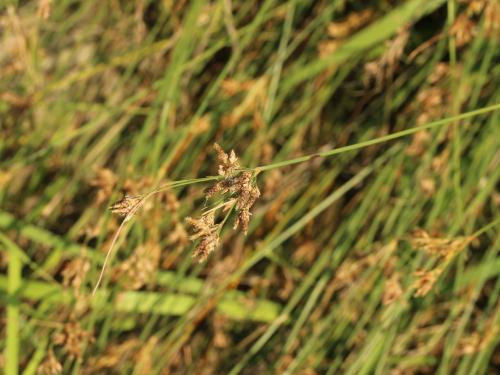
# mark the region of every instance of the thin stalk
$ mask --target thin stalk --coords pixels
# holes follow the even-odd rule
[[[242,168],[240,170],[253,171],[257,174],[265,171],[305,162],[317,157],[327,157],[342,153],[367,147],[373,145],[404,137],[415,133],[419,131],[424,130],[451,123],[463,119],[469,118],[500,109],[500,102],[493,105],[436,121],[423,125],[393,133],[388,135],[376,138],[366,141],[346,146],[323,152],[316,153],[296,158],[252,168]],[[214,181],[222,179],[222,176],[209,176],[207,177],[174,181],[165,184],[158,187],[146,194],[144,200],[157,193],[170,189],[198,183]]]
[[[454,122],[452,125],[453,143],[453,151],[452,155],[454,168],[453,179],[453,185],[455,194],[457,219],[460,224],[463,224],[464,207],[461,183],[461,162],[460,158],[461,152],[461,132],[459,126],[459,124]],[[459,78],[457,68],[456,40],[454,35],[450,34],[448,41],[448,46],[450,58],[450,66],[452,74],[452,111],[451,115],[455,115],[459,113],[459,107],[461,99],[459,96]],[[455,0],[448,0],[447,5],[448,17],[447,15],[448,30],[451,30],[455,21],[456,7]]]
[[[115,244],[123,228],[127,221],[127,220],[124,219],[121,223],[113,238],[112,242],[106,254],[106,255],[99,277],[95,286],[92,292],[92,296],[96,296],[95,295],[100,285],[109,259]]]
[[[174,181],[167,183],[156,188],[147,194],[150,196],[155,194],[169,189],[174,188],[185,186],[198,183],[213,181],[218,180],[223,178],[220,176],[210,176],[202,178],[190,179],[189,179]]]
[[[345,152],[359,149],[410,135],[420,131],[448,124],[452,122],[490,112],[500,109],[500,103],[476,110],[468,112],[455,116],[450,117],[412,128],[397,132],[384,136],[351,145],[346,146],[323,152],[320,152],[292,159],[266,165],[260,166],[254,169],[261,172],[273,169],[300,163],[305,162],[318,157],[328,157]]]
[[[479,229],[471,235],[472,238],[476,238],[484,233],[488,231],[500,223],[500,217],[495,220]]]
[[[22,263],[18,254],[11,250],[8,255],[9,256],[8,271],[8,296],[9,296],[7,308],[7,336],[5,352],[5,375],[17,375],[19,370],[19,356],[20,334],[19,313],[20,315],[18,294],[21,284],[21,277]]]

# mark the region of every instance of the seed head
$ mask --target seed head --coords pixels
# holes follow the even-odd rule
[[[77,295],[84,280],[85,276],[90,269],[90,263],[87,259],[83,258],[75,258],[70,261],[64,268],[62,272],[63,282],[64,287],[71,287]]]
[[[384,305],[388,305],[399,299],[402,296],[403,292],[400,282],[400,277],[398,273],[394,273],[386,282],[383,294],[382,299]]]
[[[194,227],[195,233],[189,238],[192,240],[200,240],[193,256],[200,261],[205,260],[211,252],[215,250],[219,243],[219,231],[221,224],[215,224],[215,212],[220,209],[224,212],[228,212],[231,208],[235,207],[237,214],[234,230],[240,225],[246,235],[248,228],[251,214],[250,209],[260,195],[260,191],[254,182],[255,178],[255,172],[239,170],[240,166],[237,158],[233,150],[228,154],[215,142],[214,147],[217,154],[217,158],[219,162],[218,171],[223,178],[215,184],[204,190],[207,199],[216,194],[227,194],[224,198],[223,203],[213,208],[208,211],[198,219],[187,218],[186,221]]]
[[[187,222],[194,227],[195,233],[189,239],[194,240],[201,239],[197,246],[193,255],[199,262],[206,260],[209,254],[217,248],[219,244],[219,235],[218,233],[219,225],[215,224],[215,213],[212,211],[200,217],[200,219],[186,218]]]
[[[256,185],[252,184],[252,179],[253,175],[249,172],[244,172],[239,176],[240,178],[235,185],[235,191],[237,195],[236,202],[236,207],[238,214],[234,227],[235,230],[240,224],[244,233],[247,234],[250,217],[251,215],[250,210],[256,201],[260,196],[260,191]]]
[[[52,335],[52,343],[57,346],[63,346],[63,350],[71,357],[75,358],[80,358],[83,353],[83,346],[87,340],[92,342],[94,340],[93,336],[90,332],[83,330],[78,322],[73,320],[63,325],[63,332],[58,332]]]
[[[115,187],[117,183],[118,179],[117,175],[110,169],[106,168],[95,168],[95,175],[90,182],[90,185],[97,189],[96,199],[96,203],[100,204],[103,202],[108,200],[112,194]]]
[[[157,243],[149,242],[148,243],[138,246],[130,257],[117,266],[113,271],[113,279],[118,279],[123,280],[126,289],[133,290],[137,290],[150,283],[155,280],[156,274],[159,264],[161,253],[161,248]]]
[[[450,259],[465,248],[474,238],[472,236],[451,238],[439,238],[431,237],[428,233],[423,230],[416,230],[413,235],[410,241],[413,247],[424,251],[432,255],[436,255],[445,259],[446,260]]]
[[[226,177],[231,175],[235,173],[235,172],[240,166],[234,150],[231,150],[230,154],[225,153],[221,146],[214,142],[214,148],[217,154],[217,158],[219,162],[218,172],[220,176],[224,176]]]
[[[37,371],[39,375],[58,375],[62,373],[62,366],[60,362],[58,361],[53,352],[52,348],[49,348],[47,355],[47,356],[43,362],[42,362]]]
[[[43,20],[47,20],[50,16],[52,12],[52,0],[40,0],[38,6],[37,16]]]
[[[228,177],[221,181],[220,181],[209,187],[204,190],[205,195],[209,198],[218,193],[225,194],[231,191],[231,187],[234,185],[234,181],[235,181],[233,177]]]
[[[438,268],[428,271],[420,270],[415,272],[415,276],[417,276],[417,280],[414,283],[412,287],[416,289],[415,294],[416,297],[420,297],[424,296],[429,293],[429,292],[433,287],[438,279],[443,269]]]
[[[115,203],[110,207],[111,212],[117,214],[121,216],[125,216],[126,221],[130,220],[135,213],[142,204],[144,200],[144,196],[135,196],[125,195],[122,199]]]
[[[340,39],[344,39],[350,35],[355,31],[364,25],[372,18],[374,13],[372,9],[369,8],[359,12],[353,12],[349,14],[345,20],[338,22],[333,22],[328,25],[327,30],[329,36],[333,38]]]
[[[394,39],[386,42],[386,49],[382,56],[376,60],[369,62],[365,65],[365,70],[363,78],[366,87],[373,81],[375,82],[377,89],[380,89],[385,82],[391,79],[397,67],[402,56],[410,34],[407,27],[402,27]]]
[[[466,14],[461,14],[455,21],[449,31],[450,34],[455,37],[457,47],[462,47],[468,44],[474,37],[476,33],[475,24]]]

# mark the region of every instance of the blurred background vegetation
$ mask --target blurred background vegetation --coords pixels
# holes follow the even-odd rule
[[[0,9],[0,306],[0,365],[7,374],[299,374],[491,374],[499,372],[500,270],[498,218],[500,207],[500,105],[500,3],[496,0],[258,0],[160,0],[53,0],[1,2]],[[442,119],[438,126],[375,145],[343,149],[332,157],[314,157],[303,163],[270,169],[257,175],[261,195],[253,208],[248,235],[232,230],[233,213],[221,233],[220,246],[202,264],[193,259],[192,229],[184,219],[218,203],[204,198],[207,183],[189,184],[160,192],[146,202],[122,232],[98,294],[90,296],[112,238],[123,219],[106,209],[125,194],[138,195],[173,181],[216,175],[218,162],[212,146],[215,141],[227,151],[234,149],[242,166],[252,168],[368,141]]]

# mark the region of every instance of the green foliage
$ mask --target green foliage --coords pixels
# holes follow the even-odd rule
[[[444,374],[485,374],[495,370],[500,328],[499,196],[500,48],[494,27],[500,13],[495,1],[416,0],[356,2],[295,0],[283,1],[40,1],[0,4],[0,271],[0,297],[6,313],[0,327],[1,362],[6,374],[35,374],[53,351],[65,373],[198,374],[278,373],[359,374],[415,373]],[[220,247],[202,264],[193,259],[185,218],[219,205],[218,197],[205,199],[204,188],[218,180],[214,141],[227,150],[234,149],[241,165],[256,173],[261,195],[254,206],[247,236],[231,229],[235,214],[230,210],[220,234]],[[126,194],[146,194],[157,189],[121,231],[98,293],[91,297],[110,243],[122,219],[111,214],[107,208]],[[449,245],[434,255],[415,246],[415,231],[422,228],[431,244],[466,241],[456,254]],[[68,324],[77,322],[92,338],[80,332],[78,356],[69,356]],[[429,292],[414,296],[427,275],[438,268],[440,273]]]

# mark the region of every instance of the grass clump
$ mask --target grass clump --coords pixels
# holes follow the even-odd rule
[[[311,1],[120,1],[34,1],[0,3],[0,290],[5,317],[0,326],[0,363],[6,374],[27,373],[233,374],[258,373],[303,374],[487,374],[499,367],[497,351],[499,323],[499,161],[500,78],[498,29],[500,12],[497,0]]]

